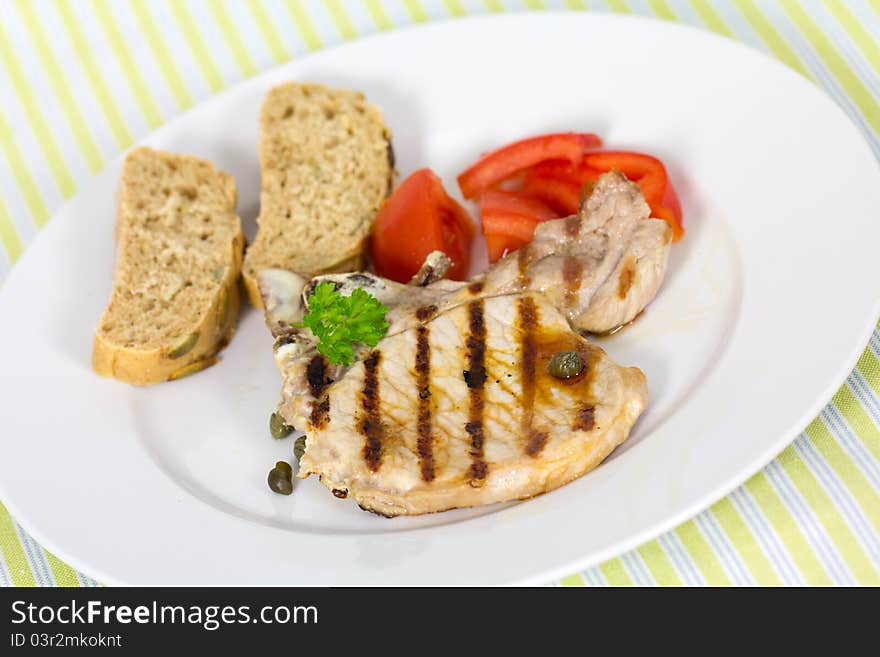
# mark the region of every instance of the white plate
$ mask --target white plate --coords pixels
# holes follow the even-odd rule
[[[109,294],[116,185],[121,164],[117,160],[59,212],[0,288],[0,387],[3,402],[0,447],[0,498],[34,537],[67,562],[107,583],[242,584],[534,583],[565,575],[639,544],[709,505],[769,461],[810,421],[849,372],[865,343],[879,311],[880,178],[874,158],[854,127],[828,98],[782,65],[731,41],[659,21],[567,13],[518,15],[434,24],[370,38],[294,61],[221,94],[157,131],[145,143],[209,158],[234,175],[239,187],[239,210],[250,225],[258,209],[257,115],[264,92],[287,79],[320,81],[364,90],[386,112],[402,174],[429,164],[455,189],[454,176],[482,151],[520,137],[555,130],[595,130],[613,147],[641,149],[664,157],[682,197],[688,234],[673,250],[669,274],[658,298],[634,326],[602,344],[619,363],[640,366],[648,376],[651,402],[629,441],[595,471],[558,491],[521,504],[390,520],[361,512],[352,501],[338,501],[314,480],[302,482],[290,498],[269,493],[264,478],[273,461],[291,456],[292,441],[272,441],[266,421],[279,395],[279,381],[261,316],[249,309],[220,364],[186,380],[139,389],[96,376],[90,369],[91,333]]]

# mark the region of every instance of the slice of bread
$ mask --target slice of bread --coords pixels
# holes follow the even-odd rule
[[[262,304],[256,279],[258,270],[274,267],[293,270],[306,276],[322,273],[348,271],[362,268],[365,243],[380,205],[391,189],[394,173],[390,134],[383,122],[380,110],[366,102],[362,93],[314,84],[286,83],[270,90],[262,106],[260,124],[261,205],[256,238],[247,251],[244,264],[244,280],[252,303],[259,308]]]
[[[114,285],[109,303],[97,327],[93,350],[93,367],[97,373],[140,386],[178,378],[205,368],[218,360],[214,356],[232,338],[240,305],[239,282],[244,242],[240,219],[235,213],[236,191],[234,180],[205,160],[140,147],[130,152],[123,165],[116,232],[117,252]]]

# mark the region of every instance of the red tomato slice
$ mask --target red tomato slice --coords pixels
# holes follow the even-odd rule
[[[494,263],[505,254],[513,251],[532,240],[535,227],[540,223],[537,219],[520,214],[501,212],[485,212],[481,214],[482,226],[486,239],[488,254],[490,263]]]
[[[521,170],[547,160],[563,160],[576,163],[581,161],[586,150],[601,146],[601,141],[596,135],[588,133],[554,133],[521,140],[487,154],[458,176],[458,182],[463,195],[468,199],[474,198],[482,191],[490,188]]]
[[[496,262],[503,257],[519,248],[526,243],[504,235],[497,235],[491,234],[485,236],[488,254],[489,262],[492,263]]]
[[[517,214],[543,221],[555,218],[559,215],[552,207],[531,195],[520,192],[487,190],[480,193],[479,198],[479,205],[481,213],[493,214],[502,213]]]
[[[534,169],[529,171],[523,181],[522,191],[527,194],[543,202],[551,207],[557,212],[557,216],[566,216],[577,213],[581,199],[581,183],[574,182],[540,174]]]
[[[439,178],[429,169],[423,168],[408,176],[384,203],[377,216],[371,239],[371,250],[373,265],[379,275],[401,282],[408,282],[417,271],[431,251],[440,250],[452,259],[454,263],[447,277],[461,280],[467,276],[470,258],[470,245],[475,229],[467,212],[446,193]]]

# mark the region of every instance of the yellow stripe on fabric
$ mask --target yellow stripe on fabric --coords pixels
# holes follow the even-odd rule
[[[287,8],[308,50],[312,51],[322,48],[322,43],[312,24],[307,12],[299,0],[287,0]],[[252,2],[251,6],[255,13],[261,13],[263,18],[257,17],[257,21],[260,28],[266,35],[270,33],[274,35],[274,31],[261,5]],[[272,47],[273,54],[278,62],[278,58],[283,51],[283,59],[287,59],[288,54],[276,36],[272,38],[267,36]]]
[[[846,488],[852,499],[854,499],[877,533],[880,534],[880,497],[864,474],[847,454],[822,420],[818,417],[806,428],[805,432],[828,465],[832,468]]]
[[[560,580],[560,584],[565,587],[584,587],[585,583],[583,577],[578,573],[565,577]]]
[[[28,562],[11,517],[0,501],[0,555],[4,559],[14,585],[20,587],[36,587],[36,580]]]
[[[209,0],[209,8],[234,59],[242,74],[249,77],[255,74],[257,70],[232,20],[227,11],[224,0]]]
[[[0,107],[0,149],[6,159],[34,223],[39,228],[45,225],[49,217],[48,211],[19,150],[11,130],[2,113],[2,107]]]
[[[56,585],[60,587],[80,587],[81,585],[75,570],[46,550],[45,552],[49,566],[54,576]]]
[[[714,32],[735,39],[734,35],[719,15],[707,0],[690,0],[690,3],[705,25]]]
[[[358,36],[357,32],[352,23],[340,0],[325,0],[325,6],[333,22],[343,39],[348,40],[354,39]]]
[[[484,0],[483,4],[484,4],[489,11],[494,12],[502,12],[506,10],[500,0]]]
[[[694,521],[690,520],[677,527],[674,531],[691,557],[696,567],[700,571],[709,586],[729,586],[731,583],[714,551],[700,532]]]
[[[762,586],[779,586],[781,582],[778,575],[754,535],[729,498],[722,498],[709,510],[718,522],[757,585]]]
[[[419,0],[404,0],[404,4],[407,11],[414,22],[425,22],[430,19],[429,15],[426,13]]]
[[[138,67],[132,58],[121,34],[117,31],[114,19],[110,12],[107,0],[95,0],[95,11],[104,32],[131,89],[136,101],[148,124],[152,128],[158,127],[162,122],[162,117],[147,89]]]
[[[172,57],[165,45],[162,35],[152,18],[145,0],[132,0],[132,7],[141,31],[157,62],[160,70],[178,105],[182,110],[192,106],[192,98],[179,73]]]
[[[665,19],[663,20],[677,21],[678,19],[676,15],[669,6],[666,0],[649,0],[648,3],[650,9],[660,18]]]
[[[812,76],[804,66],[795,52],[787,43],[761,11],[754,0],[735,0],[736,6],[755,31],[767,45],[775,57],[807,78],[813,80]]]
[[[444,4],[449,14],[455,17],[461,17],[466,15],[466,11],[458,0],[444,0]]]
[[[784,546],[786,553],[793,561],[807,584],[813,586],[828,586],[832,584],[832,580],[805,537],[796,520],[774,489],[763,472],[759,472],[746,482],[745,487]]]
[[[863,445],[870,451],[874,458],[880,461],[880,430],[849,387],[845,385],[835,394],[832,400],[835,405]]]
[[[880,17],[880,0],[868,0],[870,6],[877,15],[879,19]]]
[[[682,582],[665,552],[658,541],[654,540],[641,546],[637,550],[650,572],[652,576],[659,586],[682,586]]]
[[[31,129],[36,139],[38,145],[49,166],[53,179],[62,196],[66,199],[73,195],[75,189],[75,185],[64,160],[56,144],[38,103],[37,98],[27,81],[27,76],[18,63],[1,21],[0,24],[0,57],[11,79],[13,87],[26,116]]]
[[[180,2],[171,2],[170,6],[175,18],[178,23],[190,50],[198,66],[212,91],[217,92],[224,88],[225,84],[202,40],[197,27],[184,3]]]
[[[251,14],[268,46],[273,58],[277,62],[284,62],[291,58],[279,37],[273,26],[262,2],[252,2],[247,2],[247,7],[251,10]]]
[[[17,229],[13,223],[1,198],[0,201],[0,241],[6,253],[8,261],[13,265],[23,252],[24,246]]]
[[[542,0],[524,0],[524,4],[527,9],[534,10],[541,10],[546,9],[541,1]]]
[[[858,583],[865,585],[880,585],[880,577],[850,528],[831,499],[792,447],[788,446],[780,455],[777,460],[834,544],[837,552],[845,562]]]
[[[825,4],[829,11],[838,21],[871,65],[876,72],[880,73],[880,44],[877,37],[868,32],[857,17],[856,18],[845,3],[838,0],[825,0]]]
[[[626,571],[620,558],[615,558],[605,562],[599,566],[601,572],[610,586],[625,586],[632,587],[633,583],[629,575]]]
[[[876,132],[880,133],[880,106],[869,91],[834,47],[829,39],[819,28],[798,3],[792,0],[780,0],[784,10],[808,40],[851,99],[855,102],[866,120]]]
[[[631,13],[631,10],[625,0],[607,0],[607,4],[612,11],[620,13]]]
[[[103,167],[103,159],[71,93],[65,76],[53,54],[47,37],[35,14],[33,4],[25,0],[18,0],[17,4],[18,12],[36,49],[40,62],[48,77],[61,108],[70,127],[73,135],[90,171],[94,174]]]
[[[880,363],[870,349],[866,349],[863,353],[858,362],[857,367],[864,377],[875,394],[880,398]]]
[[[387,30],[393,27],[393,25],[386,14],[380,0],[364,0],[367,10],[371,17],[371,18],[379,30]]]

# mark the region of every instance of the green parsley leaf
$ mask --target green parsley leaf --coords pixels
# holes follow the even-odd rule
[[[326,356],[332,364],[350,365],[354,360],[354,343],[360,343],[373,348],[386,333],[389,325],[385,318],[388,308],[374,297],[362,289],[356,288],[349,297],[338,293],[333,282],[325,281],[318,284],[308,303],[309,311],[302,319],[302,325],[308,327],[319,340],[317,347],[318,351]]]

